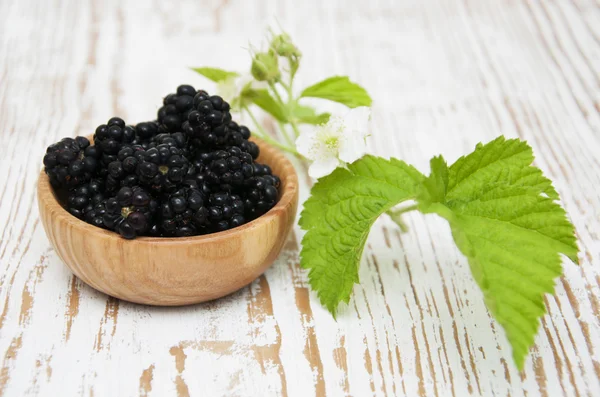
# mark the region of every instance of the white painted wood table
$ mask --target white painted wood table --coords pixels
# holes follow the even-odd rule
[[[596,1],[485,1],[481,0],[383,1],[109,1],[1,0],[0,11],[0,395],[84,396],[252,396],[373,395],[600,396],[600,81],[600,9]],[[522,374],[514,368],[507,340],[486,309],[463,256],[456,250],[446,223],[434,216],[408,215],[410,232],[402,235],[388,219],[379,220],[371,233],[360,271],[361,283],[335,323],[307,286],[306,273],[298,265],[299,228],[295,230],[281,256],[265,274],[248,287],[219,301],[182,308],[153,308],[127,303],[102,295],[72,276],[51,248],[38,219],[35,186],[45,146],[64,136],[93,133],[95,126],[118,114],[132,123],[152,118],[163,96],[185,81],[198,86],[206,82],[185,67],[208,65],[242,69],[248,65],[247,42],[264,42],[264,29],[276,19],[292,33],[304,55],[298,83],[306,85],[333,74],[347,74],[367,87],[375,100],[372,152],[401,158],[428,172],[428,158],[441,152],[450,161],[500,134],[529,140],[537,156],[536,164],[553,180],[576,227],[581,250],[579,266],[564,262],[565,276],[557,281],[557,296],[546,298],[549,314],[543,318],[537,340]],[[304,182],[303,199],[309,190]]]

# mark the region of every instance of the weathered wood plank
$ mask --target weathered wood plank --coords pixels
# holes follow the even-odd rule
[[[600,394],[600,160],[600,10],[596,1],[492,1],[456,0],[347,2],[293,1],[225,1],[138,2],[57,0],[41,1],[0,2],[0,148],[0,277],[0,395],[290,395],[402,395],[453,396],[474,395],[583,396]],[[64,268],[39,226],[34,185],[45,146],[63,136],[91,133],[96,125],[117,114],[132,123],[153,118],[161,97],[183,82],[214,88],[184,67],[194,65],[247,66],[246,41],[264,42],[264,28],[276,20],[289,29],[305,55],[298,83],[308,84],[333,73],[347,74],[367,87],[374,98],[374,129],[370,147],[377,155],[401,157],[426,172],[430,156],[441,153],[451,162],[478,143],[502,134],[528,139],[537,154],[536,163],[552,178],[576,227],[581,249],[580,267],[564,262],[565,275],[557,282],[556,296],[546,299],[549,313],[542,322],[536,344],[522,374],[516,372],[504,334],[488,313],[465,260],[453,244],[447,224],[439,218],[407,215],[410,232],[402,235],[386,218],[378,221],[372,231],[360,271],[361,283],[336,322],[319,304],[298,264],[298,246],[303,232],[296,228],[279,260],[249,287],[219,301],[183,308],[152,308],[113,300],[81,283]],[[308,195],[308,183],[304,174],[302,198]]]

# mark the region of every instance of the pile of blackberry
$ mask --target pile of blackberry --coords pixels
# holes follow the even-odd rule
[[[280,179],[273,174],[269,166],[255,162],[260,152],[258,146],[249,140],[251,134],[248,128],[233,121],[228,103],[218,96],[212,96],[189,85],[180,85],[175,92],[165,97],[155,120],[139,123],[135,126],[127,125],[123,119],[114,117],[96,128],[92,144],[86,137],[66,138],[48,147],[43,162],[51,184],[63,199],[63,204],[71,214],[93,225],[117,232],[124,238],[131,239],[141,236],[174,237],[201,235],[227,230],[244,224],[262,215],[274,206],[279,197]]]

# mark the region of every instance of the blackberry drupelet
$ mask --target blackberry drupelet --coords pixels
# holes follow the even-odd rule
[[[214,231],[224,231],[241,225],[245,223],[244,210],[244,203],[239,196],[230,194],[229,192],[221,192],[210,195],[208,203],[208,219]]]
[[[92,180],[71,190],[69,193],[67,200],[67,209],[70,213],[78,218],[82,219],[86,213],[93,209],[95,205],[104,200],[104,181],[97,179],[92,179]]]
[[[106,211],[103,217],[103,222],[106,227],[117,232],[123,237],[128,239],[132,239],[147,232],[151,228],[157,207],[157,202],[153,199],[149,193],[139,186],[132,187],[124,187],[119,190],[116,196],[107,200],[105,205]]]
[[[163,235],[158,224],[154,223],[153,223],[147,232],[147,235],[153,237],[163,237]]]
[[[143,159],[145,151],[141,145],[124,145],[119,151],[115,160],[108,164],[108,174],[106,177],[106,190],[109,192],[115,192],[120,188],[126,186],[131,187],[139,184],[138,178],[136,174],[137,167]]]
[[[78,137],[74,138],[64,138],[60,141],[49,146],[43,159],[45,170],[52,185],[58,188],[72,188],[89,181],[98,168],[98,161],[100,156],[100,152],[96,146],[90,146],[89,140],[84,137]]]
[[[198,189],[191,187],[186,187],[176,191],[165,198],[160,207],[160,228],[166,236],[177,236],[175,237],[189,236],[206,233],[208,224],[208,211],[205,201],[205,195]]]
[[[183,122],[188,119],[189,114],[193,109],[196,92],[195,88],[189,85],[182,85],[177,88],[177,93],[167,95],[163,100],[163,105],[159,110],[157,115],[161,130],[170,133],[180,131]]]
[[[155,192],[170,192],[176,189],[179,184],[184,181],[188,173],[189,166],[189,162],[180,149],[166,144],[161,144],[144,152],[143,160],[138,165],[136,171],[141,183],[149,187]]]

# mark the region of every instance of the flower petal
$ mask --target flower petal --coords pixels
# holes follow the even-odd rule
[[[339,150],[339,159],[347,163],[351,163],[362,157],[366,152],[365,136],[346,136],[345,139],[341,140]]]
[[[310,177],[317,179],[328,175],[336,169],[340,164],[339,160],[334,157],[329,157],[324,159],[313,162],[310,166],[308,172]]]
[[[313,130],[309,130],[304,132],[297,138],[295,143],[297,151],[306,158],[311,159],[314,157],[311,154],[312,150],[311,149],[314,143],[316,136],[316,132]]]
[[[349,111],[344,118],[345,129],[344,134],[344,139],[340,141],[339,154],[339,158],[343,161],[349,163],[353,162],[361,157],[366,153],[365,140],[368,134],[371,109],[367,107],[358,107]]]

